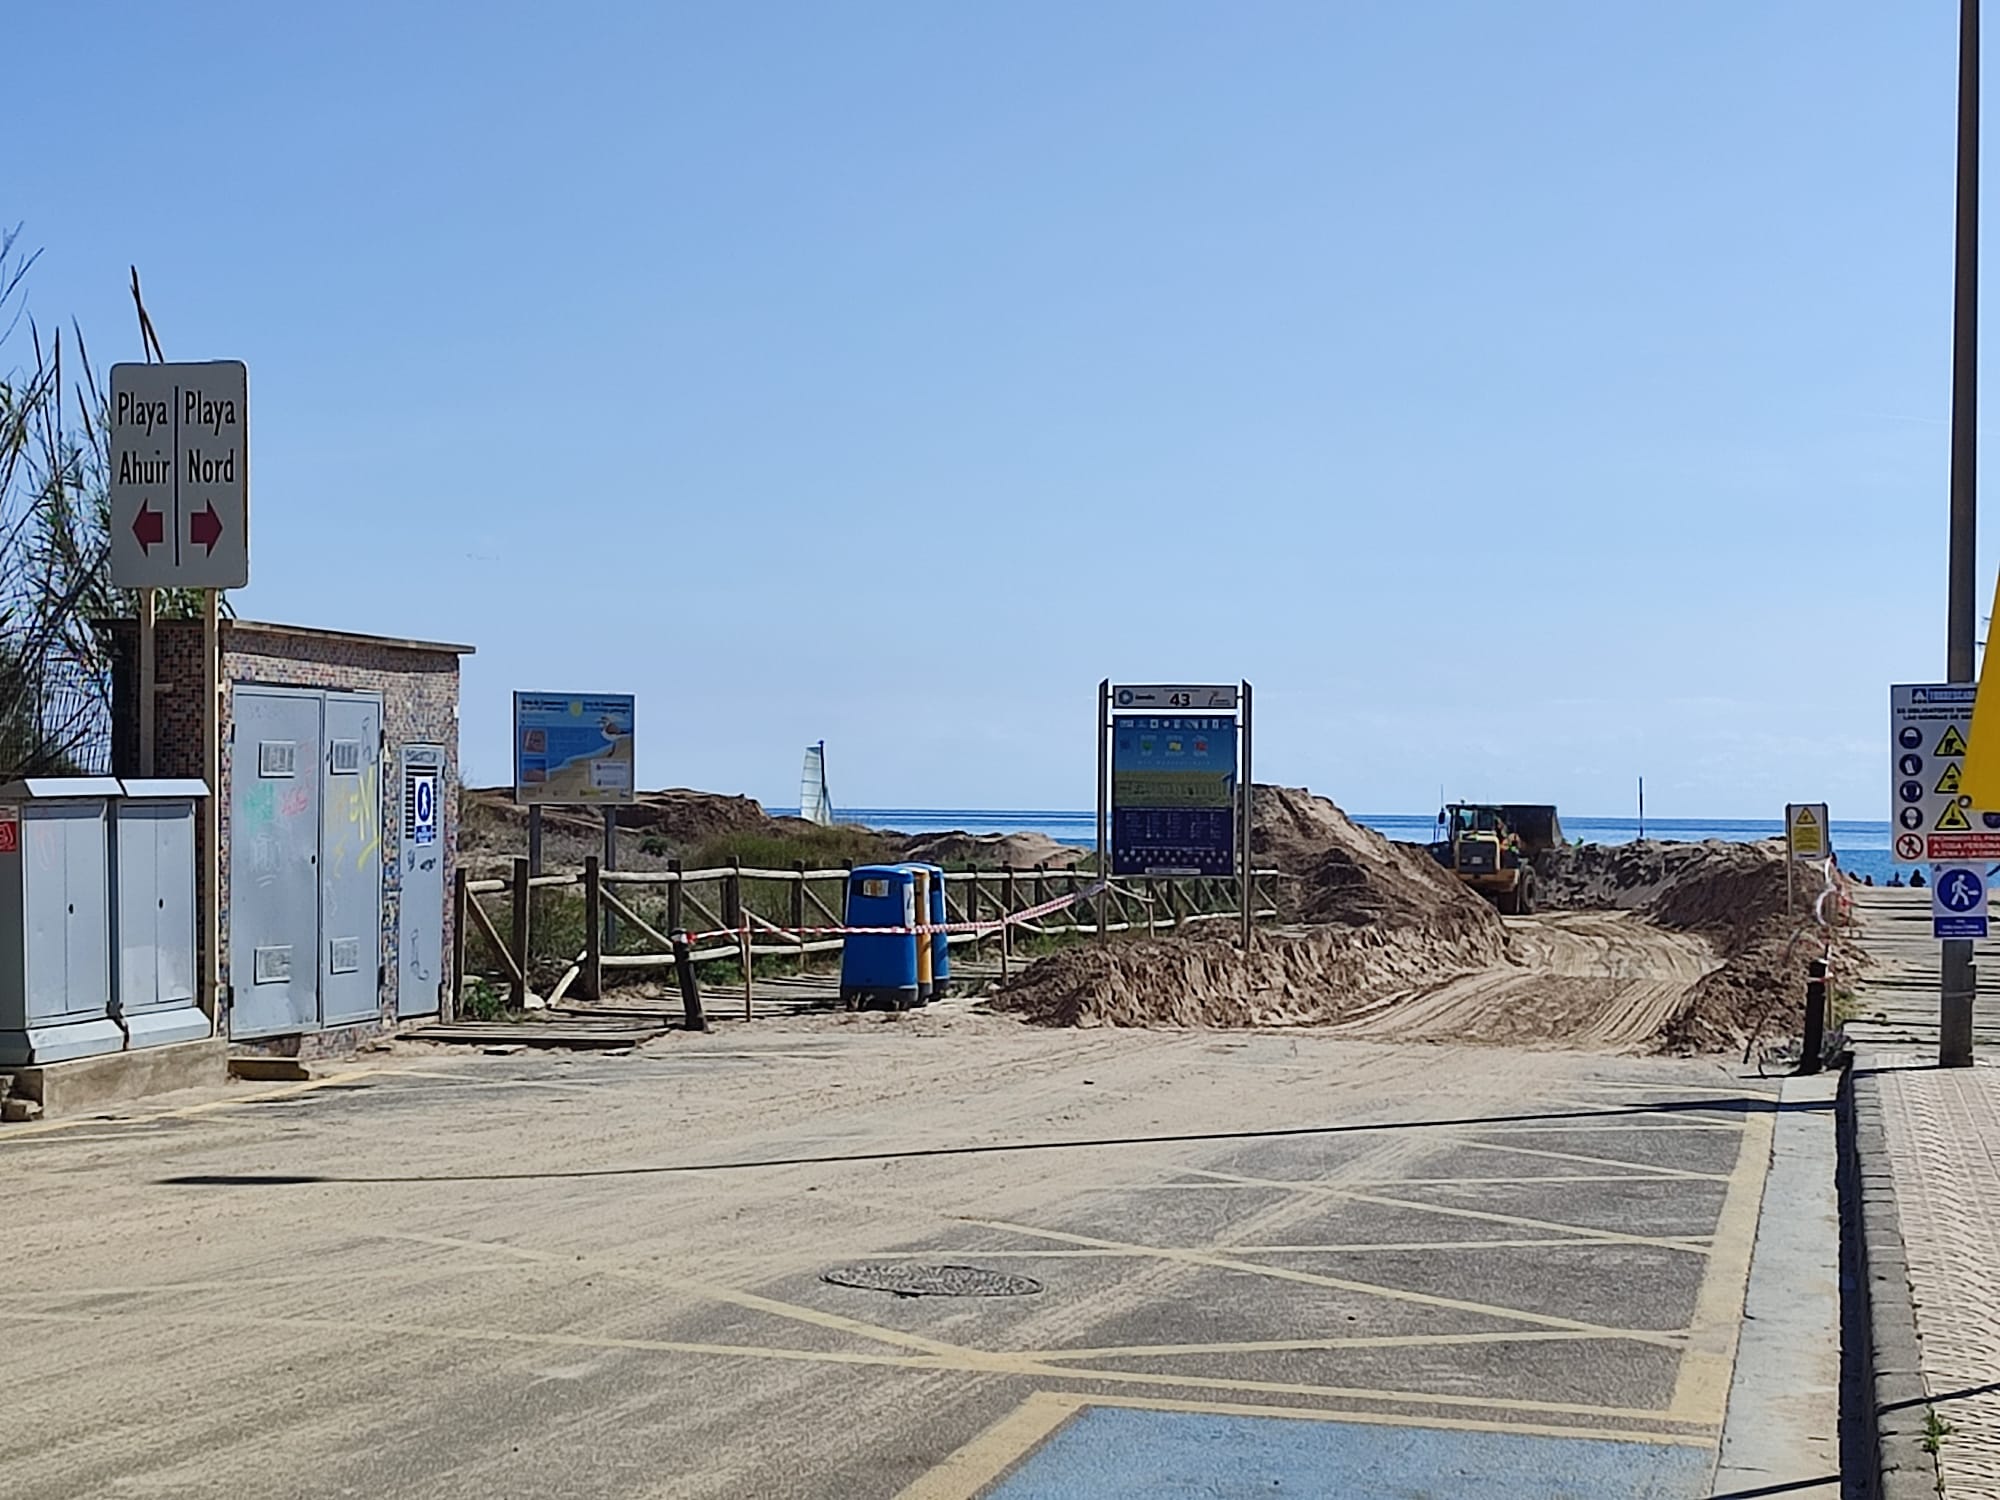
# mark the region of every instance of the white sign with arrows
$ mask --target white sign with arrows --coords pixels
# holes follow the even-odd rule
[[[109,497],[110,579],[115,587],[239,588],[248,584],[247,368],[241,361],[113,365],[110,372]]]

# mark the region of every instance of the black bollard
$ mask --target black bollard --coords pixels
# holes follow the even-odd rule
[[[1824,959],[1814,959],[1810,965],[1807,986],[1802,1051],[1797,1070],[1799,1074],[1817,1074],[1822,1070],[1825,1036],[1828,967]]]
[[[707,1032],[711,1029],[706,1021],[687,937],[685,933],[676,933],[671,940],[677,976],[683,1002],[685,1030]]]

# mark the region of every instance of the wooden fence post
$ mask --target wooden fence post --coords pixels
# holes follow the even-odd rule
[[[1003,920],[1019,909],[1017,902],[1017,880],[1015,870],[1010,866],[1003,871],[1001,902]],[[1011,953],[1011,924],[1004,924],[1001,931],[1001,961],[1003,982],[1009,977]]]
[[[682,862],[678,857],[669,859],[669,869],[675,878],[668,884],[667,907],[667,931],[669,935],[683,931],[683,897],[681,880]]]
[[[799,945],[798,966],[801,976],[808,972],[808,956],[805,945],[806,941],[804,932],[806,911],[806,862],[801,859],[795,861],[796,879],[792,887],[790,906],[790,921]]]
[[[532,892],[529,859],[518,856],[513,862],[511,939],[516,972],[511,978],[510,999],[512,1007],[517,1011],[525,1008],[527,993],[526,979],[529,957],[530,900]]]
[[[723,876],[722,911],[725,926],[733,930],[743,927],[742,880],[740,873],[740,857],[731,857],[732,870]]]
[[[970,948],[972,958],[977,961],[983,954],[983,935],[976,929],[980,918],[981,893],[978,867],[974,865],[969,868],[970,882],[964,909],[966,921],[974,926]]]
[[[603,915],[601,861],[597,855],[586,856],[584,875],[584,919],[586,944],[580,981],[581,993],[594,1001],[602,998]]]
[[[457,1020],[465,973],[466,931],[468,920],[467,906],[469,899],[466,868],[460,864],[455,870],[452,907],[453,923],[450,976],[443,992],[444,1007],[440,1019],[447,1024]]]

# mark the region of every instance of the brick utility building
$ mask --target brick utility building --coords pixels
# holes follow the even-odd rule
[[[460,660],[472,647],[250,621],[221,623],[220,870],[220,1033],[258,1050],[307,1057],[340,1053],[406,1019],[437,1015],[449,980],[450,910],[457,833]],[[156,775],[188,778],[202,775],[201,621],[160,621],[156,647]],[[137,623],[116,620],[101,626],[114,651],[114,762],[122,775],[138,774]]]

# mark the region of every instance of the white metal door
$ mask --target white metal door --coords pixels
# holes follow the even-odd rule
[[[438,1013],[443,979],[445,754],[442,746],[408,745],[401,750],[401,816],[399,856],[398,959],[397,1015],[404,1018]]]
[[[325,775],[320,876],[320,1011],[322,1024],[333,1025],[375,1019],[380,1015],[381,973],[382,786],[381,705],[377,698],[330,692],[325,697]]]
[[[234,690],[229,844],[230,870],[229,943],[232,1035],[249,1037],[313,1030],[318,1025],[319,858],[322,701],[318,693],[246,688]]]

